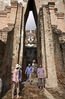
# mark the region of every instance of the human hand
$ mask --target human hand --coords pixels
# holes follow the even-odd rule
[[[17,79],[16,82],[17,83],[18,83]]]

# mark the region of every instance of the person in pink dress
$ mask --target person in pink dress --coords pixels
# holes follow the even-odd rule
[[[13,81],[12,92],[12,98],[14,98],[14,93],[16,87],[17,90],[17,98],[19,98],[19,83],[18,76],[19,68],[19,64],[16,64],[16,66],[13,73],[12,83]]]
[[[38,87],[41,89],[43,89],[44,83],[44,69],[43,69],[41,64],[40,64],[38,69],[37,69],[38,81]]]

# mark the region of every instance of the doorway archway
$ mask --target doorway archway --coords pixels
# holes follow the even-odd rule
[[[37,16],[38,18],[37,13],[37,11],[35,3],[35,0],[29,0],[27,6],[26,11],[24,17],[24,43],[25,41],[24,46],[23,59],[23,75],[25,76],[24,72],[25,74],[25,69],[29,62],[30,63],[32,64],[32,61],[35,59],[37,63],[37,21],[38,23]],[[26,23],[28,19],[29,13],[32,11],[33,14],[36,27],[36,29],[28,29],[26,32],[25,26],[26,28]],[[32,23],[32,19],[31,22]],[[33,24],[31,24],[31,25],[32,25]],[[24,76],[24,78],[25,78],[25,77]]]

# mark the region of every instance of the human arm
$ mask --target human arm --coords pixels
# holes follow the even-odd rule
[[[15,76],[16,84],[18,82],[17,79],[17,73],[19,72],[15,71]]]
[[[22,70],[20,70],[20,83],[22,80]]]
[[[37,69],[37,77],[39,73],[39,69]]]
[[[27,74],[27,69],[26,67],[25,74]]]

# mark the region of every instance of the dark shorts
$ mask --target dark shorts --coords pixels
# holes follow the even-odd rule
[[[38,78],[38,87],[42,86],[43,88],[44,86],[44,78]]]

